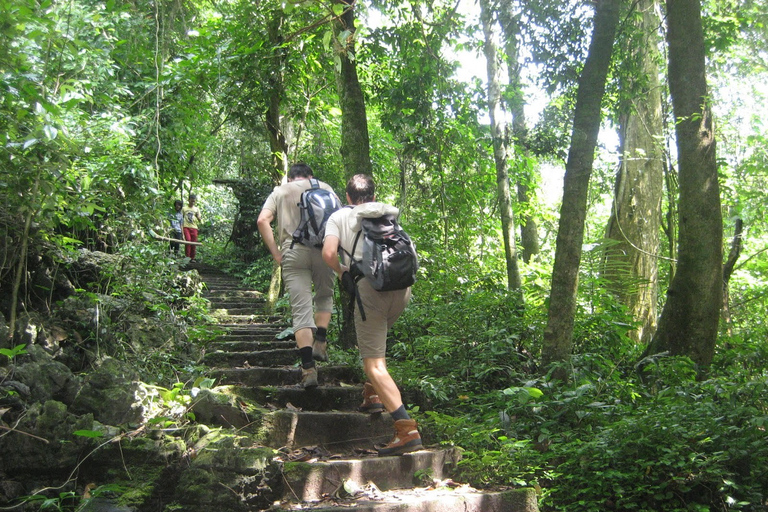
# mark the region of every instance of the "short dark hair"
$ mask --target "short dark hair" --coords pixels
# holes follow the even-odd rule
[[[179,200],[175,200],[174,202],[174,206],[179,205],[183,206],[183,201]]]
[[[313,177],[313,172],[309,165],[303,162],[299,162],[291,165],[288,174],[288,180],[293,180],[299,178],[309,178]]]
[[[197,199],[197,195],[194,193],[190,193],[188,197],[190,198],[188,199]]]
[[[349,179],[346,186],[346,192],[351,202],[355,205],[374,201],[375,193],[375,184],[371,176],[364,174],[356,174]]]

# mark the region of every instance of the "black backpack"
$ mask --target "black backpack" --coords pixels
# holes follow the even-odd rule
[[[322,247],[326,223],[331,214],[338,210],[341,206],[336,195],[331,191],[321,188],[317,179],[310,178],[311,187],[303,192],[298,205],[301,212],[301,219],[297,228],[294,232],[291,248],[297,243],[312,247]]]
[[[418,260],[415,245],[408,234],[400,227],[394,215],[388,214],[380,217],[361,219],[361,229],[356,236],[351,254],[347,253],[350,259],[350,274],[355,283],[354,295],[356,295],[362,318],[365,321],[365,316],[356,286],[357,282],[364,277],[368,277],[373,288],[378,291],[387,291],[405,289],[415,283],[418,266]],[[358,261],[353,258],[358,244],[362,239],[362,259]]]

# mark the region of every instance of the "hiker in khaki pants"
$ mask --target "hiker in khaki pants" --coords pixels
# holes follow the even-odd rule
[[[281,265],[284,282],[290,297],[293,327],[302,365],[301,386],[306,389],[318,387],[318,374],[315,360],[327,362],[327,331],[331,318],[334,282],[332,273],[323,262],[320,248],[294,244],[292,235],[300,223],[301,215],[298,206],[302,192],[310,188],[310,180],[313,176],[312,169],[305,163],[297,163],[290,166],[286,183],[276,187],[266,200],[257,220],[257,227],[274,260]],[[321,187],[332,192],[331,186],[319,181]],[[272,224],[277,219],[277,233],[272,232]]]
[[[421,449],[422,443],[415,419],[411,419],[404,406],[399,389],[387,370],[385,355],[387,331],[404,310],[411,296],[410,288],[388,291],[376,291],[366,277],[358,282],[357,288],[365,314],[365,321],[361,315],[360,307],[355,307],[355,326],[359,348],[365,373],[369,381],[364,384],[363,401],[359,409],[364,412],[381,412],[385,407],[395,421],[395,435],[388,444],[377,449],[380,456],[397,455]],[[398,209],[392,206],[375,202],[375,184],[370,176],[359,174],[351,177],[346,186],[347,201],[354,208],[343,208],[332,215],[327,222],[322,255],[326,264],[332,268],[341,280],[346,271],[349,279],[348,268],[342,265],[338,255],[340,247],[348,253],[352,252],[356,236],[361,230],[360,217],[376,217],[386,214],[398,214]],[[356,259],[361,259],[362,243],[353,249],[358,253],[351,255]]]

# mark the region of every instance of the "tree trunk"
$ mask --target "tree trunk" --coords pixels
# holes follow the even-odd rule
[[[338,0],[338,3],[345,7],[345,11],[337,20],[335,24],[335,40],[337,47],[336,56],[339,60],[336,76],[341,112],[341,138],[340,151],[347,178],[358,173],[373,174],[370,158],[370,145],[364,96],[358,79],[355,55],[355,16],[353,7],[354,2],[350,0]]]
[[[632,99],[623,106],[620,121],[621,162],[615,185],[612,213],[608,222],[606,238],[617,242],[606,247],[602,276],[609,281],[610,288],[626,306],[640,326],[629,334],[636,342],[649,343],[656,329],[658,292],[658,257],[660,248],[661,204],[664,177],[663,162],[663,149],[660,144],[662,132],[661,99],[659,80],[659,44],[657,30],[660,22],[655,10],[655,0],[640,0],[636,7],[641,13],[636,29],[641,39],[631,46],[638,52],[639,74],[643,80],[640,87],[633,78],[634,73],[623,81],[622,88],[631,92]]]
[[[723,303],[722,314],[723,322],[730,337],[732,333],[731,327],[732,327],[729,304],[730,300],[729,291],[729,282],[742,249],[743,224],[743,220],[739,217],[735,219],[734,232],[728,257],[724,265],[723,272]]]
[[[669,48],[669,83],[676,123],[679,188],[679,238],[677,270],[667,292],[667,300],[662,311],[657,332],[649,348],[649,354],[667,351],[674,355],[686,355],[703,367],[711,363],[714,352],[722,303],[723,277],[722,252],[722,221],[712,115],[708,101],[705,66],[705,49],[699,0],[667,0],[667,37]]]
[[[520,32],[519,19],[511,14],[512,8],[509,1],[505,1],[498,11],[499,20],[504,36],[504,51],[506,55],[509,89],[507,108],[512,118],[512,142],[515,153],[515,166],[514,178],[517,188],[518,212],[524,212],[518,214],[521,238],[521,255],[524,262],[529,263],[532,257],[539,253],[540,247],[537,224],[531,208],[532,196],[529,183],[533,182],[534,169],[528,165],[529,157],[527,146],[527,129],[524,111],[525,102],[521,82],[521,65],[519,61],[518,39]]]
[[[584,68],[579,79],[571,142],[564,178],[564,193],[560,214],[547,324],[545,329],[542,360],[544,364],[566,361],[571,352],[579,269],[586,216],[587,194],[601,118],[601,107],[619,13],[619,0],[597,0],[593,34]],[[565,378],[564,372],[556,371],[555,378]]]
[[[282,44],[282,28],[283,22],[282,13],[278,11],[268,27],[270,40],[273,45],[275,55],[273,60],[275,67],[274,72],[269,75],[269,105],[265,116],[265,120],[272,156],[272,170],[274,181],[279,182],[288,172],[288,145],[282,127],[281,107],[285,94],[284,75],[285,49]]]
[[[354,2],[350,0],[338,0],[337,3],[345,7],[344,13],[335,21],[334,30],[337,49],[336,56],[339,60],[336,76],[341,112],[341,138],[340,151],[347,178],[359,173],[374,175],[370,158],[370,145],[364,96],[357,76],[355,52],[355,17],[353,8]],[[358,346],[354,326],[354,317],[351,310],[349,297],[342,287],[341,292],[341,306],[342,310],[339,343],[342,347],[351,348]]]
[[[489,0],[480,0],[481,17],[485,39],[484,48],[487,66],[488,85],[487,89],[489,113],[497,180],[497,196],[499,204],[506,264],[507,278],[507,289],[512,290],[521,290],[521,280],[517,262],[517,253],[515,239],[515,230],[510,189],[508,164],[509,130],[503,118],[499,77],[497,47],[493,30],[493,10],[489,4]],[[518,298],[522,302],[522,293]]]

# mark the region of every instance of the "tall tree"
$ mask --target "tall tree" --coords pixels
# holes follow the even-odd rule
[[[504,51],[507,63],[508,89],[505,96],[507,108],[512,118],[512,139],[515,164],[514,180],[517,187],[517,202],[519,214],[520,235],[522,259],[527,263],[540,251],[540,246],[537,221],[532,212],[534,172],[533,166],[529,165],[531,155],[528,149],[528,133],[524,108],[525,102],[522,85],[520,53],[521,22],[519,14],[514,14],[514,6],[512,0],[504,0],[498,10],[499,22],[502,30]]]
[[[593,34],[585,64],[579,79],[571,140],[564,178],[564,190],[557,238],[547,323],[544,334],[543,355],[542,360],[545,365],[567,359],[571,352],[579,269],[586,216],[587,194],[601,118],[601,107],[619,14],[619,0],[597,0],[596,5]],[[556,376],[560,378],[565,376],[559,371]]]
[[[715,137],[707,87],[705,61],[705,46],[699,0],[668,0],[666,4],[667,12],[667,38],[669,49],[669,83],[676,123],[679,190],[679,237],[677,270],[670,284],[658,328],[649,348],[650,353],[668,351],[674,355],[687,355],[696,363],[706,366],[711,362],[717,336],[723,289],[722,238],[723,231],[715,146]]]
[[[640,326],[629,333],[636,341],[648,344],[655,331],[657,315],[658,285],[658,257],[660,244],[661,214],[664,174],[664,153],[661,140],[662,134],[661,91],[658,77],[660,57],[658,28],[660,24],[655,0],[639,0],[634,15],[634,30],[627,30],[629,44],[623,45],[629,53],[622,66],[630,72],[620,74],[621,103],[619,116],[620,162],[614,190],[613,205],[606,232],[606,238],[616,242],[606,247],[603,274],[609,281],[612,290],[626,306]]]
[[[356,32],[355,21],[354,0],[339,0],[334,6],[334,12],[337,16],[334,25],[334,43],[336,48],[335,57],[337,61],[336,71],[337,87],[341,112],[341,138],[340,151],[345,172],[347,178],[359,173],[374,175],[370,155],[370,143],[365,102],[357,71],[355,48],[355,36]],[[356,336],[354,326],[353,307],[346,291],[341,287],[343,311],[339,342],[343,346],[349,348],[356,346]]]
[[[347,178],[358,173],[373,174],[370,156],[370,145],[365,102],[357,71],[355,49],[355,36],[356,32],[355,21],[354,0],[338,0],[334,6],[336,21],[334,25],[337,65],[337,87],[342,114],[341,119],[341,143],[340,150]]]
[[[507,276],[507,288],[511,290],[520,290],[522,284],[518,267],[514,219],[510,189],[509,170],[509,149],[510,143],[509,128],[504,119],[499,72],[497,37],[494,30],[495,21],[492,14],[496,10],[489,0],[481,0],[480,4],[484,38],[484,49],[487,65],[487,98],[497,183],[497,197],[500,211]]]

